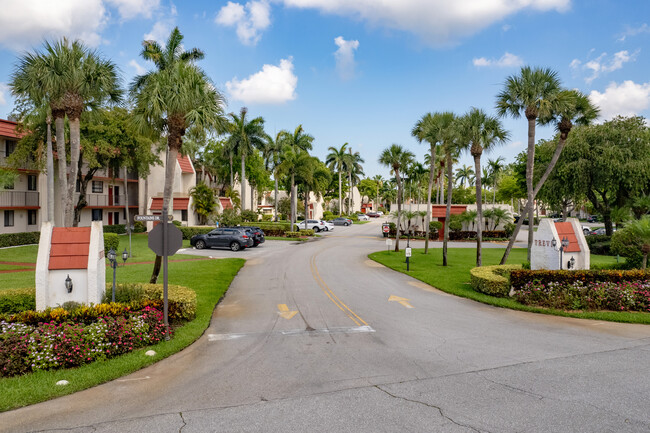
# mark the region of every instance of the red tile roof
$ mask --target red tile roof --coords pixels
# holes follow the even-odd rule
[[[573,225],[569,222],[556,222],[555,224],[556,230],[561,241],[565,237],[567,237],[569,241],[569,246],[563,250],[565,252],[580,252],[581,250],[577,240],[577,238],[573,228]]]
[[[187,156],[182,156],[178,153],[177,158],[182,173],[195,173],[192,163],[189,157]]]
[[[150,210],[162,210],[163,202],[163,198],[161,197],[154,197],[153,199],[152,197],[152,202],[150,208]]]
[[[9,120],[0,119],[0,136],[18,139],[23,137],[26,133],[17,134],[16,129],[17,123]]]
[[[233,209],[233,206],[230,198],[228,197],[221,197],[219,198],[222,209]]]
[[[432,217],[437,217],[438,218],[442,217],[446,217],[446,205],[432,205]],[[451,214],[461,214],[467,209],[467,205],[451,205]]]
[[[49,270],[68,269],[86,269],[88,266],[88,261],[91,227],[53,227],[49,266]]]
[[[189,198],[178,197],[180,198],[173,198],[172,201],[173,205],[173,210],[187,210],[189,203]],[[162,210],[163,204],[163,197],[155,197],[152,199],[152,203],[149,210]]]

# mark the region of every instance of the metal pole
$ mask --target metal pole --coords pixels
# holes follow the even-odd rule
[[[563,250],[564,247],[562,245],[560,248],[560,270],[562,270]]]
[[[170,339],[169,333],[168,312],[168,259],[167,252],[168,234],[167,210],[163,209],[162,219],[163,229],[163,286],[164,308],[165,339],[168,340]]]
[[[113,274],[112,293],[112,301],[114,304],[115,300],[116,282],[116,265],[117,261],[115,260],[113,261],[111,261],[111,266],[113,269]]]

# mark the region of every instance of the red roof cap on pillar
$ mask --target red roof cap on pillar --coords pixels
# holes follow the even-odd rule
[[[446,205],[432,205],[432,217],[446,217]],[[451,205],[451,214],[453,215],[457,214],[461,214],[466,211],[468,205]]]
[[[53,227],[51,245],[49,267],[50,270],[70,269],[87,269],[91,229],[90,227]]]
[[[555,225],[556,230],[561,241],[565,236],[569,241],[569,246],[563,250],[566,252],[579,252],[581,251],[573,226],[570,222],[556,222]]]

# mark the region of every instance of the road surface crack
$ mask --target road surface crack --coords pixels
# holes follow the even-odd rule
[[[425,402],[411,399],[393,394],[377,385],[374,385],[375,388],[383,392],[393,398],[399,399],[413,403],[420,404],[437,410],[443,418],[458,426],[466,428],[476,432],[481,433],[481,430],[469,425],[463,424],[456,421],[448,416],[443,412],[442,408]]]
[[[181,412],[179,412],[179,415],[183,424],[182,425],[179,429],[179,433],[182,433],[183,428],[187,425],[186,421],[184,420],[183,413]]]

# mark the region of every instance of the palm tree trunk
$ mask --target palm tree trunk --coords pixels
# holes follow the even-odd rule
[[[58,176],[61,207],[59,211],[58,218],[55,218],[61,226],[65,226],[64,218],[66,198],[68,193],[67,186],[67,179],[66,175],[67,171],[67,162],[65,142],[65,123],[63,113],[53,110],[53,115],[55,122],[55,132],[57,149],[58,167]]]
[[[474,159],[476,174],[476,192],[477,214],[477,220],[480,222],[477,225],[477,246],[476,265],[477,267],[482,266],[482,225],[481,223],[483,218],[482,205],[482,190],[481,186],[482,182],[480,168],[480,153],[474,153]]]
[[[241,211],[245,210],[246,194],[245,186],[246,182],[245,169],[245,156],[242,152],[241,163],[241,180],[240,178],[241,186],[241,195],[240,193],[241,202],[240,200],[241,206]]]
[[[76,226],[77,224],[74,218],[74,196],[78,172],[79,168],[78,168],[80,152],[80,117],[73,115],[69,117],[70,137],[70,162],[68,174],[67,195],[65,203],[65,227],[69,227]]]
[[[233,157],[231,153],[229,156],[230,174],[230,184],[231,190],[234,186],[234,182],[233,163]]]
[[[351,181],[351,172],[348,172],[348,184],[349,188],[348,197],[348,201],[347,214],[350,215],[351,215],[352,212],[351,207],[351,196],[352,192]]]
[[[53,153],[52,146],[51,123],[51,117],[47,116],[47,142],[46,167],[47,197],[47,218],[50,223],[54,224],[54,172]]]
[[[446,214],[444,231],[443,246],[443,267],[448,265],[447,255],[449,236],[449,227],[451,212],[452,178],[452,158],[451,151],[446,152],[447,164],[447,176],[448,180],[447,193],[447,199]]]
[[[428,188],[427,201],[425,229],[425,245],[424,254],[428,253],[429,242],[430,224],[432,209],[432,202],[431,204],[434,175],[434,152],[435,150],[433,146],[431,146],[431,159]]]
[[[274,181],[275,185],[274,198],[274,215],[275,213],[274,221],[277,222],[278,220],[278,184],[277,173],[273,176],[275,177]]]
[[[339,218],[342,214],[342,182],[341,173],[339,170],[338,176],[339,184],[338,182],[339,188]]]
[[[305,224],[305,229],[309,228],[308,227],[307,223],[308,219],[308,203],[309,193],[308,188],[305,192],[305,208],[304,212],[305,220],[304,218]],[[307,188],[306,186],[305,184],[305,188]]]
[[[397,200],[398,214],[396,228],[396,239],[394,252],[399,252],[400,229],[401,221],[401,215],[402,193],[402,186],[398,171],[395,171],[395,174],[397,182],[398,189]]]
[[[291,214],[290,216],[291,220],[291,226],[292,230],[294,229],[294,225],[296,221],[296,194],[295,177],[293,173],[292,172],[291,179],[291,187],[290,196]]]
[[[128,185],[127,175],[128,177],[128,172],[126,166],[124,168],[124,177],[123,181],[124,185],[125,205],[124,203],[125,209],[125,220],[127,233],[130,241],[131,228],[130,219],[129,204]],[[131,245],[129,245],[129,258],[131,255]]]

